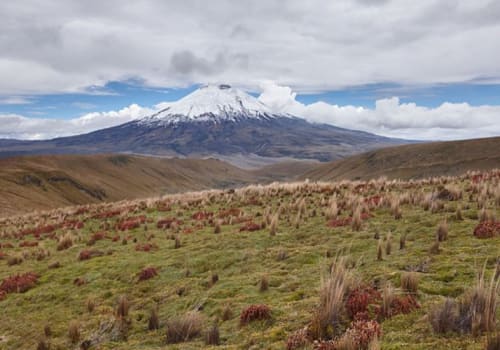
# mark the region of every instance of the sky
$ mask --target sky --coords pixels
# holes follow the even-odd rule
[[[125,3],[117,0],[100,1],[52,0],[20,0],[0,2],[0,138],[41,139],[77,134],[115,125],[145,116],[207,83],[227,83],[246,90],[277,111],[291,113],[309,120],[396,137],[432,140],[500,136],[500,0],[382,0],[290,1],[266,0],[243,1],[145,0]]]

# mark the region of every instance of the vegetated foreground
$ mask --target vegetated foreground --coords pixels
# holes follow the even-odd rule
[[[367,182],[297,183],[252,186],[237,190],[197,192],[140,201],[129,201],[56,210],[42,214],[0,220],[0,349],[119,349],[200,348],[219,345],[224,348],[285,349],[452,349],[456,348],[483,349],[497,341],[500,264],[500,170],[482,173],[472,172],[460,177],[445,177],[409,182],[377,180]]]

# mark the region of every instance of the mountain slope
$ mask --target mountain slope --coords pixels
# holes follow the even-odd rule
[[[285,114],[273,114],[266,106],[250,95],[225,85],[203,87],[154,115],[118,126],[93,132],[88,134],[43,141],[16,141],[8,140],[0,141],[0,156],[6,156],[32,154],[51,154],[72,153],[79,154],[102,153],[127,153],[189,157],[244,155],[255,155],[268,158],[277,158],[292,157],[296,159],[314,159],[324,161],[337,159],[365,151],[390,145],[405,143],[406,141],[387,138],[363,132],[338,128],[330,125],[310,123],[303,119]]]
[[[500,167],[500,137],[459,141],[440,142],[406,145],[386,148],[369,152],[342,160],[320,165],[300,177],[318,181],[326,181],[344,179],[370,179],[385,176],[392,179],[396,178],[405,179],[430,177],[431,176],[456,175],[461,174],[469,170],[487,170]]]
[[[252,174],[221,161],[214,159],[199,160],[193,159],[169,159],[122,155],[105,155],[73,156],[36,156],[0,159],[0,217],[8,214],[24,212],[37,209],[48,209],[62,206],[102,202],[161,195],[167,193],[214,188],[224,188],[253,182],[264,181],[265,177]]]

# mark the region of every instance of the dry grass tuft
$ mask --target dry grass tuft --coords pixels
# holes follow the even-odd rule
[[[182,316],[173,317],[166,321],[166,343],[171,344],[178,343],[190,340],[200,335],[202,330],[202,319],[201,315],[197,312],[190,312]]]
[[[264,292],[268,290],[269,289],[269,285],[268,278],[265,274],[264,276],[262,276],[260,281],[259,284],[259,288],[260,292]]]
[[[436,234],[437,241],[442,242],[447,240],[448,238],[448,225],[446,220],[445,220],[439,224],[437,229]]]
[[[153,307],[151,311],[150,316],[148,320],[148,330],[156,330],[160,328],[159,320],[157,307]]]
[[[403,272],[400,277],[401,281],[401,288],[406,292],[412,294],[416,294],[418,290],[418,283],[419,281],[418,276],[416,272]]]
[[[215,324],[214,322],[213,326],[208,329],[205,334],[205,344],[208,345],[220,345],[220,337],[219,328],[216,322]]]
[[[119,319],[123,319],[127,317],[128,317],[129,310],[130,306],[128,299],[125,295],[124,295],[120,297],[118,303],[116,310],[116,315]]]
[[[79,341],[80,337],[80,323],[76,320],[71,320],[68,327],[68,336],[72,344],[76,344]]]

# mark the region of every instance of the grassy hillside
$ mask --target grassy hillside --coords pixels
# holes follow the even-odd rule
[[[174,195],[149,199],[62,209],[47,213],[0,220],[0,349],[7,349],[72,349],[199,349],[204,348],[245,349],[312,349],[314,340],[323,339],[316,349],[356,349],[345,344],[353,342],[363,349],[484,349],[488,335],[499,329],[498,289],[500,245],[500,224],[494,219],[500,217],[500,175],[499,171],[458,177],[407,182],[387,181],[325,183],[296,183]]]
[[[221,188],[258,181],[259,178],[227,163],[212,159],[203,160],[189,159],[174,159],[121,155],[95,155],[87,156],[69,155],[67,156],[37,156],[0,159],[0,217],[9,214],[30,211],[36,209],[48,209],[62,206],[155,196],[168,193],[211,188]]]
[[[500,137],[460,141],[441,142],[407,145],[385,148],[350,157],[343,160],[323,164],[305,173],[302,177],[318,181],[326,181],[344,179],[371,179],[386,176],[391,179],[398,178],[402,179],[423,178],[432,176],[455,175],[461,174],[469,170],[488,170],[500,167]]]

